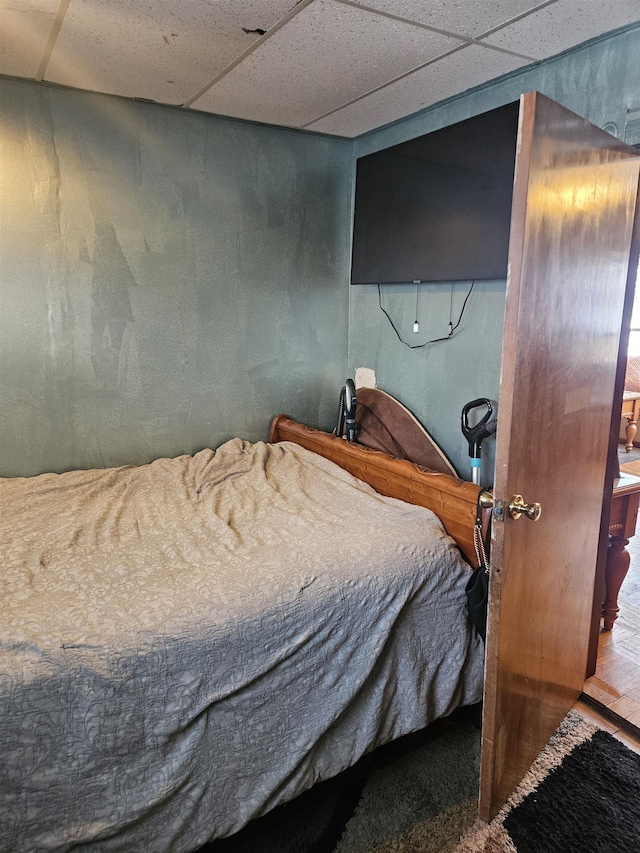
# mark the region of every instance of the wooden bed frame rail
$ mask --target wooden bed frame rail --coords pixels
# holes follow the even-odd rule
[[[271,425],[270,442],[291,441],[332,461],[358,478],[370,484],[378,493],[431,509],[441,520],[447,532],[454,540],[467,560],[473,565],[477,564],[473,540],[473,530],[475,523],[478,495],[481,490],[479,486],[441,473],[432,472],[406,460],[401,460],[299,423],[283,414],[275,417]]]

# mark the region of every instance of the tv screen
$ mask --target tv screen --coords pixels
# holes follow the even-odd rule
[[[516,102],[361,158],[357,162],[351,284],[388,284],[418,281],[446,281],[506,278],[519,104]]]

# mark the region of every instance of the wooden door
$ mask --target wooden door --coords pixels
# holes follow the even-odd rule
[[[632,149],[536,92],[521,98],[509,255],[494,492],[498,516],[494,512],[490,606],[488,625],[481,778],[480,817],[490,819],[509,796],[580,693],[585,674],[597,559],[603,559],[603,497],[612,484],[607,478],[607,457],[621,325],[638,184],[639,159]],[[539,521],[509,518],[508,503],[519,493],[527,504],[540,503],[542,511]]]

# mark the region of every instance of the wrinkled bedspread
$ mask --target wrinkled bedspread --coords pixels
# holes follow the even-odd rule
[[[342,771],[366,751],[481,697],[483,647],[467,626],[463,593],[469,570],[431,512],[380,495],[333,464],[293,444],[250,444],[235,438],[217,449],[140,466],[0,480],[1,617],[0,622],[0,851],[186,851],[241,828],[246,822],[322,779]]]

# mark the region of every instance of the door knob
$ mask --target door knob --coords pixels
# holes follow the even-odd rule
[[[514,495],[511,500],[508,507],[510,517],[517,520],[523,514],[532,521],[537,521],[541,515],[541,507],[539,503],[526,504],[523,499],[522,495]]]

